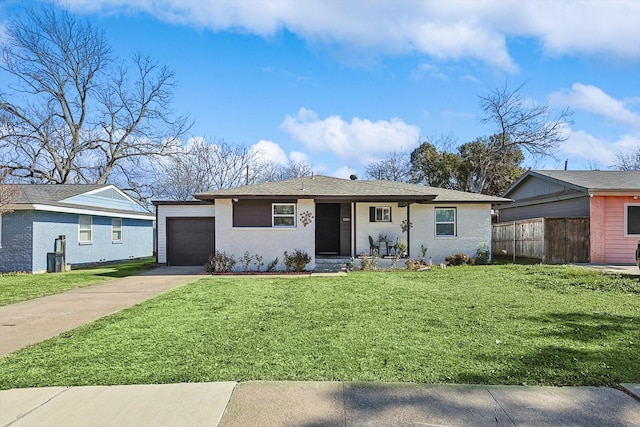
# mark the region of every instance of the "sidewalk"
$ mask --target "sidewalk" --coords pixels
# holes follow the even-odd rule
[[[401,383],[303,382],[223,382],[187,384],[35,388],[0,391],[0,426],[24,427],[37,426],[119,426],[123,425],[148,426],[270,426],[426,426],[640,426],[640,395],[635,398],[617,389],[601,387],[543,387],[456,385],[429,385]],[[640,385],[627,385],[628,389],[640,393]]]
[[[32,344],[36,343],[141,302],[159,294],[199,279],[203,267],[167,267],[161,266],[137,275],[114,280],[57,294],[0,307],[0,357]]]
[[[597,264],[577,263],[576,266],[587,268],[592,270],[601,272],[618,274],[630,276],[640,276],[640,270],[637,265],[633,264],[623,265],[619,264],[615,265],[611,264]]]

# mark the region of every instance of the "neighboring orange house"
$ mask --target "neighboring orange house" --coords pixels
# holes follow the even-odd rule
[[[504,193],[503,197],[513,199],[514,203],[500,207],[499,220],[503,222],[534,218],[583,217],[590,217],[590,263],[610,263],[635,264],[635,253],[640,237],[640,171],[537,171],[529,170]]]

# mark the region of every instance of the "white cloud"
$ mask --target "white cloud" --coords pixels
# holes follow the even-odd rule
[[[339,116],[333,115],[321,120],[314,111],[302,107],[295,116],[288,115],[279,127],[287,132],[296,140],[302,143],[308,148],[315,151],[328,151],[341,160],[349,160],[364,165],[374,159],[395,151],[408,151],[416,147],[419,143],[420,131],[418,127],[406,123],[400,119],[394,118],[388,121],[382,120],[374,122],[356,117],[352,118],[350,122],[344,120]]]
[[[640,14],[640,2],[635,0],[599,1],[567,0],[563,1],[551,1],[522,2],[521,16],[524,20],[524,31],[541,39],[546,51],[553,54],[578,53],[596,54],[603,53],[621,58],[640,59],[640,26],[637,21]]]
[[[617,153],[630,153],[640,145],[640,137],[629,134],[624,135],[616,141],[610,141],[596,137],[584,131],[580,130],[575,131],[568,128],[569,137],[559,148],[558,156],[590,162],[598,163],[607,166],[613,165]]]
[[[308,163],[308,157],[305,153],[296,151],[291,151],[289,155],[290,160],[294,162],[303,163]]]
[[[261,153],[264,160],[270,161],[277,164],[285,164],[288,162],[288,158],[284,151],[280,146],[280,145],[272,141],[264,140],[260,140],[259,142],[251,146],[250,148],[252,151]]]
[[[612,97],[596,86],[576,83],[572,85],[572,89],[553,93],[550,98],[550,102],[557,105],[564,105],[569,106],[575,109],[581,109],[608,119],[608,120],[626,125],[636,129],[640,129],[640,114],[634,112],[628,109],[625,101],[618,100]]]
[[[367,0],[352,1],[334,0],[263,0],[259,1],[229,0],[66,0],[73,9],[86,12],[99,11],[111,13],[125,11],[145,12],[165,21],[218,30],[242,31],[267,37],[275,34],[285,28],[311,43],[345,47],[379,55],[423,54],[439,60],[464,60],[481,61],[493,67],[511,72],[519,69],[509,54],[506,39],[512,37],[537,38],[545,51],[552,54],[602,54],[634,60],[640,59],[640,2],[635,0],[597,1],[565,0],[517,1],[502,0],[468,1],[415,1],[379,0],[373,3]]]
[[[442,72],[438,66],[424,62],[419,64],[416,70],[412,71],[411,78],[418,80],[422,79],[426,75],[434,79],[446,81],[448,79],[447,75]]]

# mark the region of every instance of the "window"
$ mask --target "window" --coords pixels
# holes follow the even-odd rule
[[[456,236],[456,208],[435,208],[435,232],[436,236]]]
[[[80,215],[79,218],[79,243],[92,243],[92,216]]]
[[[370,207],[370,222],[391,222],[391,207]]]
[[[115,242],[122,242],[122,219],[118,218],[114,218],[113,220],[112,218],[112,241]]]
[[[0,249],[2,246],[2,223],[3,217],[2,219],[2,215],[0,212]]]
[[[273,227],[295,227],[295,204],[278,204],[274,203],[272,206],[273,217]]]
[[[640,236],[640,204],[637,205],[629,204],[625,206],[625,236]]]

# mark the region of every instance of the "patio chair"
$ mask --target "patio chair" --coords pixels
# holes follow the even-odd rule
[[[375,254],[374,253],[375,250],[378,255],[380,254],[380,246],[379,244],[375,244],[373,239],[370,235],[368,236],[370,247],[370,255],[371,255]]]
[[[387,249],[388,255],[391,255],[391,250],[393,250],[395,256],[397,254],[398,238],[398,236],[393,244],[387,243]]]

